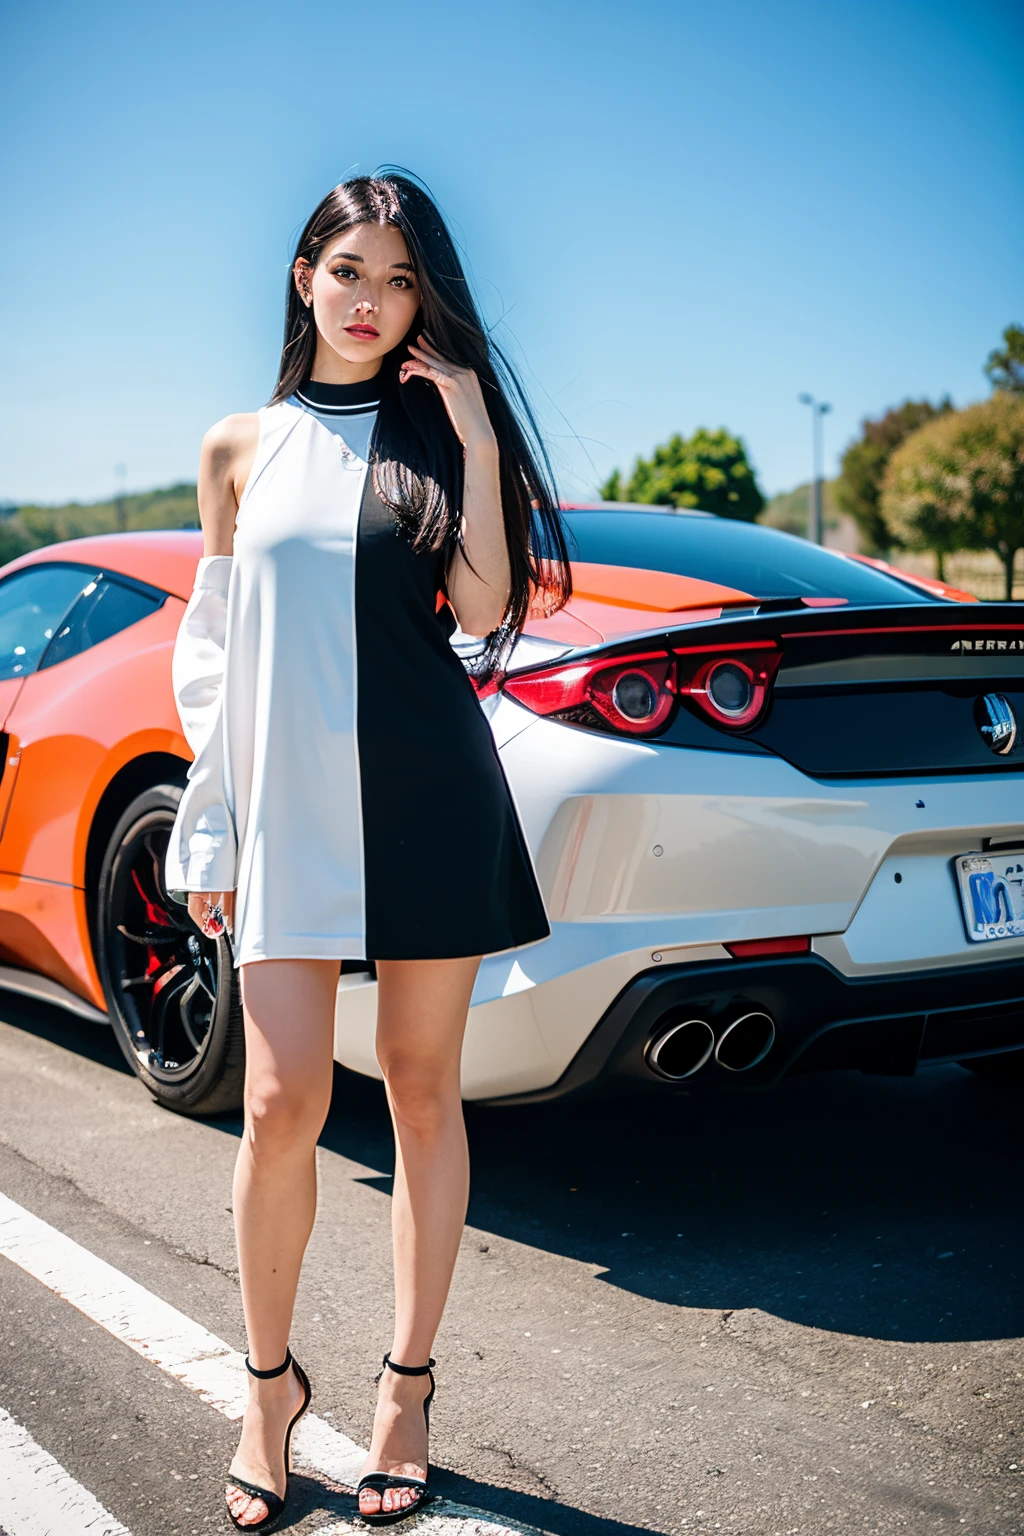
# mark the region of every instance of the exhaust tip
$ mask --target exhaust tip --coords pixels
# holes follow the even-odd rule
[[[644,1055],[647,1066],[656,1075],[667,1080],[677,1082],[689,1077],[701,1069],[711,1057],[715,1043],[714,1034],[709,1023],[701,1018],[685,1018],[677,1014],[665,1016],[659,1033],[654,1036],[645,1049]]]
[[[715,1060],[726,1070],[740,1072],[753,1068],[765,1058],[774,1044],[776,1033],[774,1021],[768,1013],[762,1010],[752,1010],[742,1014],[733,1020],[720,1035],[714,1049]]]

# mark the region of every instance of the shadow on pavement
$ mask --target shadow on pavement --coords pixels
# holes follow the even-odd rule
[[[474,1513],[483,1512],[500,1522],[537,1527],[556,1536],[651,1536],[651,1527],[639,1527],[588,1513],[575,1507],[502,1488],[432,1466],[430,1480],[431,1493],[447,1505],[467,1505]],[[354,1495],[332,1491],[317,1479],[298,1473],[292,1476],[289,1486],[289,1510],[282,1529],[303,1525],[313,1515],[352,1521],[360,1529],[371,1530],[358,1524],[358,1507]],[[427,1513],[445,1513],[445,1508],[434,1504]]]
[[[1019,1091],[980,1080],[957,1067],[929,1068],[913,1079],[871,1077],[851,1072],[796,1077],[763,1094],[669,1096],[507,1109],[466,1106],[474,1173],[469,1219],[474,1227],[593,1265],[604,1281],[663,1303],[728,1312],[753,1307],[807,1326],[862,1336],[916,1342],[1014,1337],[1024,1333],[1024,1259],[1019,1192]],[[381,1088],[338,1068],[332,1109],[320,1144],[381,1171],[392,1168],[391,1135]],[[391,1180],[383,1174],[364,1181],[387,1193]]]
[[[752,1307],[806,1326],[861,1336],[915,1342],[1016,1338],[1024,1332],[1024,1243],[1020,1215],[1019,1090],[1000,1087],[951,1066],[906,1079],[839,1073],[795,1077],[762,1094],[659,1096],[503,1109],[466,1106],[474,1173],[469,1223],[481,1230],[580,1261],[609,1283],[661,1303],[729,1312]],[[336,1067],[332,1105],[320,1145],[381,1173],[363,1181],[388,1194],[393,1158],[390,1124],[381,1085]],[[5,997],[7,1021],[121,1074],[129,1072],[111,1032],[24,997]],[[208,1123],[238,1136],[242,1119],[232,1115]]]
[[[50,1003],[15,992],[0,989],[0,1015],[5,1023],[126,1076],[134,1075],[118,1046],[112,1029],[107,1025],[82,1018]]]

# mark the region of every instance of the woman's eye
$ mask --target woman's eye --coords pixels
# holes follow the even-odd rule
[[[335,270],[334,276],[342,278],[355,278],[357,275],[355,271],[348,267],[342,267]]]
[[[393,285],[397,285],[398,287],[407,289],[412,287],[412,280],[406,277],[399,275],[390,280]]]

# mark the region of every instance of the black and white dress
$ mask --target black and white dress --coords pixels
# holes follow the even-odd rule
[[[307,385],[286,401],[260,410],[258,451],[238,510],[233,556],[203,556],[177,638],[171,672],[183,729],[195,756],[167,849],[164,878],[170,892],[236,890],[234,964],[265,958],[420,959],[490,954],[545,938],[550,931],[535,872],[490,730],[462,664],[449,643],[456,622],[444,598],[441,555],[413,553],[409,538],[376,495],[367,462],[376,406],[372,382],[349,386]]]

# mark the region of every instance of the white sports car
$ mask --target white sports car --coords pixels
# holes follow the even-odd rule
[[[838,1067],[912,1075],[920,1061],[960,1061],[1003,1074],[1020,1074],[1024,1043],[1024,745],[1024,604],[976,604],[941,584],[917,581],[770,530],[698,513],[608,504],[567,509],[576,592],[567,612],[528,626],[502,689],[485,703],[533,852],[554,931],[546,942],[482,962],[463,1065],[466,1096],[515,1102],[623,1085],[773,1083],[786,1071]],[[362,1071],[373,1071],[370,1021],[354,1027],[339,1006],[339,1057]]]
[[[563,612],[529,622],[502,685],[483,699],[537,867],[553,930],[548,940],[482,961],[462,1060],[465,1097],[508,1104],[613,1089],[771,1084],[788,1071],[840,1067],[912,1075],[919,1063],[955,1061],[998,1076],[1024,1077],[1024,683],[1024,604],[989,604],[765,528],[671,508],[601,505],[566,508],[576,594]],[[170,652],[201,548],[200,534],[180,531],[77,540],[33,552],[0,571],[0,692],[8,759],[0,799],[0,983],[110,1021],[131,1065],[161,1102],[192,1114],[237,1107],[241,1086],[241,1017],[226,939],[204,940],[162,888],[162,854],[189,758],[170,694]],[[335,1057],[350,1069],[377,1077],[373,967],[345,961],[337,996]]]

